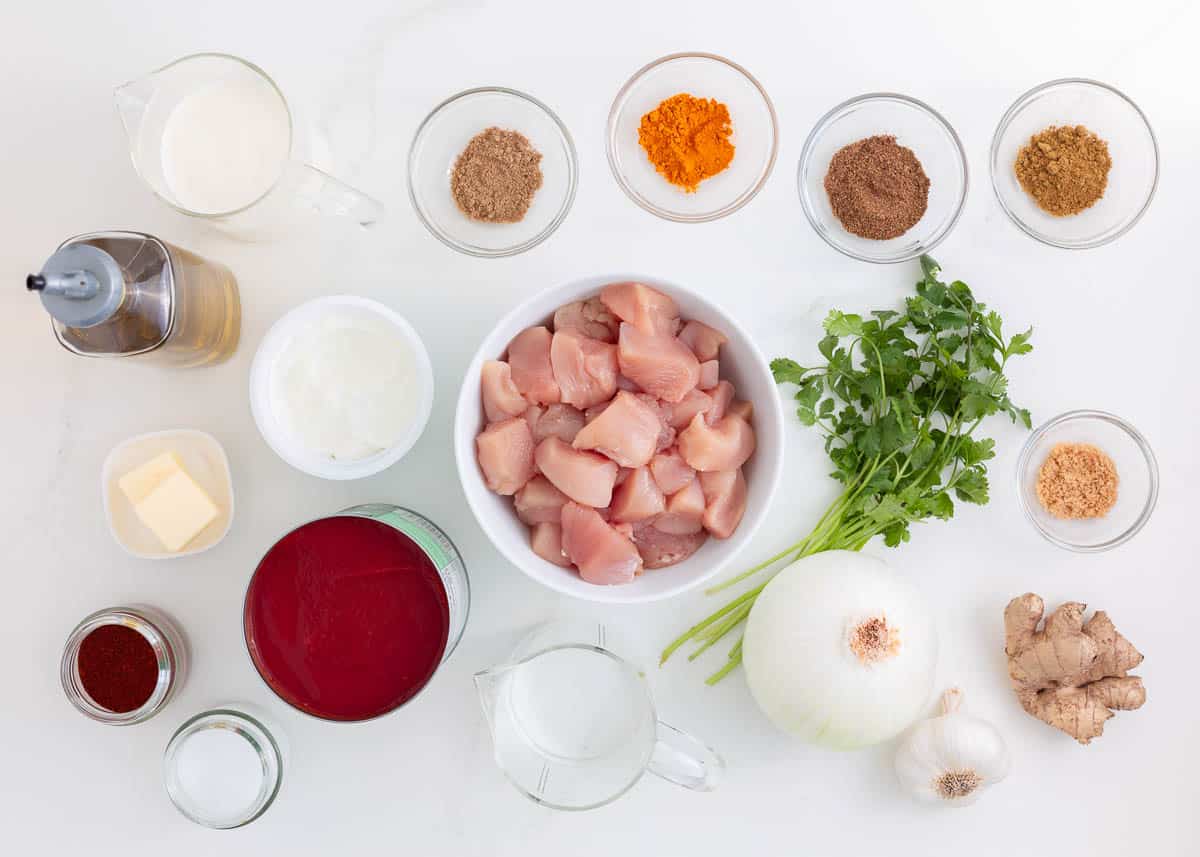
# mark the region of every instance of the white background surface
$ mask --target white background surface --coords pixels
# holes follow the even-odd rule
[[[408,18],[404,3],[9,3],[3,23],[0,166],[5,211],[0,249],[0,361],[5,459],[0,517],[6,616],[0,627],[0,824],[6,853],[553,855],[1195,854],[1200,848],[1195,616],[1200,587],[1195,556],[1197,278],[1195,271],[1200,6],[1178,3],[675,3],[457,2]],[[807,748],[775,732],[753,706],[740,675],[711,690],[700,682],[714,664],[673,663],[654,675],[661,715],[717,745],[730,764],[722,789],[702,796],[648,777],[620,802],[587,815],[557,814],[522,799],[496,771],[469,675],[503,657],[524,626],[573,607],[527,580],[498,556],[468,513],[454,475],[449,438],[454,397],[473,347],[512,303],[553,283],[605,270],[641,270],[696,287],[740,317],[768,354],[814,355],[819,320],[831,305],[862,311],[897,303],[915,280],[916,264],[883,268],[845,259],[823,244],[804,221],[794,189],[795,163],[808,128],[835,102],[877,88],[924,98],[955,124],[969,153],[972,185],[962,223],[935,255],[1016,327],[1035,324],[1035,353],[1011,367],[1012,395],[1040,420],[1076,406],[1110,409],[1134,421],[1154,445],[1164,472],[1159,511],[1135,541],[1105,556],[1074,556],[1046,544],[1020,516],[1011,475],[1023,432],[997,420],[992,504],[919,529],[889,560],[920,584],[936,607],[942,644],[939,684],[961,683],[971,709],[1001,727],[1015,756],[1012,777],[967,811],[930,811],[899,793],[890,771],[891,745],[847,756]],[[243,587],[262,552],[288,527],[353,503],[377,500],[410,504],[439,522],[461,546],[472,575],[475,605],[464,643],[417,704],[371,725],[338,727],[304,719],[273,699],[251,668],[238,630]],[[253,59],[275,75],[291,99],[336,106],[333,124],[347,170],[388,204],[389,218],[368,234],[330,223],[317,234],[271,245],[240,245],[166,210],[134,179],[110,96],[113,85],[195,50],[224,50]],[[247,406],[246,375],[258,339],[281,312],[312,296],[344,291],[381,299],[409,318],[427,341],[439,384],[431,425],[410,456],[380,476],[347,485],[319,481],[288,468],[258,438]],[[637,209],[618,191],[603,157],[603,129],[610,98],[634,69],[666,52],[701,49],[728,55],[758,76],[778,107],[782,148],[764,192],[734,217],[709,225],[670,225]],[[582,165],[578,197],[570,217],[548,243],[515,260],[472,260],[438,244],[417,222],[406,199],[404,165],[410,136],[431,105],[457,90],[489,83],[524,89],[554,106],[574,135]],[[227,263],[241,281],[245,325],[237,356],[218,368],[172,373],[120,362],[86,362],[60,350],[21,278],[72,233],[122,227],[146,230]],[[1161,141],[1160,191],[1145,220],[1114,245],[1078,254],[1039,246],[1006,221],[987,184],[986,151],[999,115],[1027,87],[1063,75],[1093,76],[1122,88],[1146,110]],[[1010,597],[1028,590],[1103,607],[1144,654],[1149,701],[1141,711],[1120,714],[1091,747],[1081,747],[1021,712],[1006,680],[1000,613]],[[238,516],[225,543],[201,557],[163,563],[129,559],[108,536],[100,504],[99,466],[113,445],[133,434],[177,425],[209,430],[225,443],[234,472]],[[87,722],[65,702],[56,675],[62,640],[85,613],[119,602],[150,602],[174,613],[190,635],[195,665],[181,695],[155,720],[124,730]],[[230,699],[264,705],[285,727],[292,749],[283,791],[274,808],[247,829],[221,834],[191,826],[167,802],[158,769],[166,738],[187,715]],[[816,434],[791,423],[784,485],[775,511],[745,559],[769,553],[806,532],[835,491]],[[701,594],[606,616],[635,626],[653,650],[716,604]]]

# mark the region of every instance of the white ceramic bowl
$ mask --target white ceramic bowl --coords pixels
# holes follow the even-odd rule
[[[723,311],[704,298],[677,285],[654,278],[627,274],[588,277],[551,288],[529,299],[507,315],[484,340],[467,369],[457,405],[454,433],[455,458],[466,498],[480,526],[501,553],[528,576],[554,590],[587,601],[611,603],[642,603],[667,598],[698,586],[721,572],[749,541],[767,513],[782,473],[783,439],[783,410],[768,364],[748,334]],[[556,307],[597,294],[605,284],[635,279],[669,294],[677,302],[683,318],[698,320],[723,331],[730,340],[721,350],[721,376],[734,384],[738,397],[753,402],[757,450],[744,467],[748,490],[747,510],[737,531],[727,540],[709,539],[697,553],[677,565],[647,571],[626,585],[602,586],[585,582],[574,569],[563,569],[535,555],[529,546],[530,529],[517,518],[512,498],[496,495],[487,488],[476,460],[475,437],[485,427],[480,392],[480,374],[483,361],[500,357],[516,334],[530,326],[549,323]]]
[[[254,358],[250,373],[250,399],[253,416],[261,435],[274,452],[294,468],[311,475],[332,480],[349,480],[373,475],[389,467],[405,455],[421,436],[432,410],[434,387],[432,367],[424,345],[417,333],[403,317],[382,303],[357,296],[329,296],[311,300],[291,310],[274,323],[261,342]],[[409,349],[415,368],[418,402],[409,428],[388,448],[365,458],[341,461],[322,456],[298,443],[276,417],[271,406],[270,390],[272,369],[295,335],[313,322],[334,311],[372,316],[383,319],[394,328]]]

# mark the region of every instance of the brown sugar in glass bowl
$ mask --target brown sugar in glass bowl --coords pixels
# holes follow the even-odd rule
[[[1157,460],[1146,438],[1129,422],[1103,410],[1081,409],[1062,413],[1037,426],[1027,437],[1017,459],[1015,471],[1017,497],[1026,518],[1040,536],[1060,548],[1083,553],[1103,552],[1117,547],[1135,536],[1148,522],[1157,503],[1159,481]]]
[[[1100,447],[1087,443],[1056,443],[1039,468],[1036,486],[1037,497],[1043,508],[1057,519],[1086,519],[1104,517],[1117,502],[1119,478],[1114,461]]]

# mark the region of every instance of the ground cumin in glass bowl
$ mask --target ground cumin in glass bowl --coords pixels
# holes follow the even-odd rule
[[[989,160],[993,188],[1003,210],[1022,231],[1045,244],[1066,249],[1083,249],[1101,246],[1123,235],[1142,217],[1157,190],[1159,159],[1157,141],[1146,117],[1131,99],[1107,84],[1085,79],[1061,79],[1042,84],[1021,95],[1002,117],[994,135]],[[1014,167],[1019,151],[1030,142],[1030,138],[1050,126],[1073,126],[1082,125],[1106,142],[1112,162],[1103,196],[1090,207],[1077,214],[1058,217],[1043,211],[1019,183]]]
[[[419,219],[438,240],[463,253],[478,257],[504,257],[524,252],[546,240],[565,219],[575,198],[578,176],[578,161],[573,141],[565,126],[548,106],[524,93],[501,87],[486,87],[463,91],[438,104],[417,129],[408,158],[408,184],[410,197]],[[515,223],[481,222],[470,218],[457,206],[451,191],[451,177],[458,159],[473,137],[491,127],[520,132],[542,156],[540,164],[543,180],[523,218]]]
[[[963,209],[968,185],[968,172],[963,146],[952,126],[935,110],[914,98],[894,93],[870,93],[845,101],[826,113],[816,124],[806,140],[800,158],[797,177],[799,194],[804,213],[819,236],[834,248],[852,258],[875,263],[896,263],[910,260],[932,250],[952,231]],[[918,222],[898,237],[879,240],[854,235],[836,218],[824,183],[833,156],[845,146],[878,135],[894,136],[897,145],[913,151],[930,182],[926,210]]]
[[[607,159],[618,185],[638,206],[662,218],[676,222],[695,223],[715,220],[739,210],[762,189],[774,165],[778,144],[777,121],[773,105],[760,83],[745,69],[728,59],[705,53],[679,53],[660,58],[640,69],[619,91],[611,107],[607,127]],[[667,99],[681,93],[721,102],[728,108],[735,152],[727,168],[702,181],[694,192],[687,192],[659,175],[639,142],[639,128],[643,117]]]
[[[1156,459],[1146,439],[1131,424],[1112,414],[1096,410],[1076,410],[1061,414],[1033,431],[1019,454],[1016,472],[1018,493],[1025,516],[1043,537],[1059,547],[1077,552],[1092,553],[1109,550],[1129,540],[1148,522],[1157,502],[1159,479]],[[1104,452],[1115,465],[1118,481],[1116,502],[1102,518],[1066,519],[1053,516],[1044,507],[1038,497],[1037,488],[1041,467],[1057,444],[1091,444]]]

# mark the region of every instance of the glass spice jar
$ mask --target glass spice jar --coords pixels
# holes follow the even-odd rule
[[[83,619],[68,636],[61,661],[60,674],[65,694],[74,707],[92,720],[112,725],[129,725],[145,721],[163,709],[181,686],[186,675],[188,658],[185,638],[173,620],[160,610],[143,605],[111,607],[91,614]],[[95,698],[110,690],[105,684],[121,681],[128,685],[131,681],[148,680],[145,699],[130,706],[117,704],[107,707]],[[142,640],[149,646],[148,660],[140,657]],[[128,638],[128,634],[119,634],[116,629],[135,632],[139,637]],[[126,674],[144,669],[150,672],[148,676]],[[127,638],[132,640],[136,648],[129,647]]]

